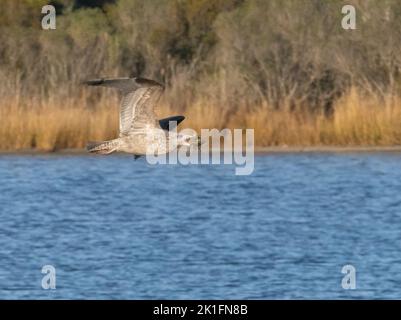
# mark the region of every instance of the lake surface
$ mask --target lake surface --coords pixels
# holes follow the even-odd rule
[[[401,153],[349,153],[345,154],[299,153],[289,154],[259,155],[255,157],[255,170],[251,176],[236,176],[231,165],[151,166],[143,160],[134,161],[132,157],[122,155],[102,156],[68,155],[0,155],[0,299],[242,299],[300,299],[401,298]],[[56,270],[56,290],[42,290],[43,265],[53,265]],[[349,264],[356,269],[356,290],[342,289],[342,267]]]

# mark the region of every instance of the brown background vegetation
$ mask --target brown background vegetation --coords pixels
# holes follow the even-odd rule
[[[184,114],[187,118],[182,125],[193,128],[254,128],[257,146],[299,145],[396,145],[401,143],[401,78],[401,2],[397,0],[350,0],[143,0],[51,1],[57,8],[57,30],[41,30],[41,7],[49,2],[44,0],[2,0],[0,15],[0,149],[9,150],[32,148],[51,150],[66,148],[82,148],[88,140],[104,140],[117,136],[119,96],[109,89],[86,88],[79,84],[82,80],[106,76],[144,76],[165,83],[166,90],[159,107],[160,117],[175,114]],[[352,3],[357,9],[357,30],[341,29],[341,7]]]

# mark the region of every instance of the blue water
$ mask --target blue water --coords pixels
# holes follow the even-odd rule
[[[262,155],[255,157],[255,172],[249,176],[235,176],[233,166],[165,166],[150,166],[143,160],[134,161],[132,157],[120,155],[110,156],[40,155],[26,156],[0,155],[0,299],[88,299],[300,299],[401,298],[401,154],[380,153],[330,154],[291,154]],[[43,265],[53,265],[56,270],[56,289],[43,290],[41,284],[43,275],[41,271]],[[342,289],[342,266],[352,264],[356,270],[356,290]]]

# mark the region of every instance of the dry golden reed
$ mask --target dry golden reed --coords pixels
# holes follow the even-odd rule
[[[160,117],[183,113],[187,117],[180,128],[192,128],[198,131],[202,128],[253,128],[255,132],[255,142],[258,147],[277,146],[389,146],[401,144],[401,100],[396,98],[380,99],[361,95],[356,90],[352,90],[335,103],[335,113],[330,118],[301,110],[291,111],[275,111],[267,106],[240,108],[234,113],[225,112],[228,108],[203,101],[195,102],[182,113],[164,103],[157,109]],[[9,151],[31,149],[46,151],[54,151],[62,149],[83,148],[89,140],[106,140],[118,136],[118,100],[113,96],[108,98],[102,98],[89,104],[85,97],[77,99],[50,99],[46,101],[17,99],[3,100],[0,109],[0,149]]]

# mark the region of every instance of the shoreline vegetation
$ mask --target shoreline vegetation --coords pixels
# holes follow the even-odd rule
[[[205,103],[195,105],[184,112],[177,111],[163,104],[158,109],[160,118],[171,115],[183,114],[187,117],[178,129],[191,128],[200,132],[201,128],[214,129],[233,128],[254,129],[255,141],[255,150],[342,150],[356,150],[360,149],[383,150],[401,145],[401,101],[396,98],[382,104],[374,98],[363,97],[354,90],[346,96],[337,101],[334,107],[335,111],[331,116],[309,114],[302,111],[294,111],[272,110],[267,107],[259,107],[250,112],[244,108],[229,116],[224,121],[218,116],[221,108]],[[52,152],[67,149],[84,149],[87,141],[112,139],[118,136],[118,110],[119,100],[117,96],[105,97],[90,107],[85,102],[61,101],[31,106],[27,103],[23,108],[15,102],[0,108],[0,151],[34,150]]]
[[[49,2],[44,0],[4,0],[0,21],[1,32],[0,63],[0,152],[56,152],[75,149],[82,150],[88,141],[108,140],[118,136],[118,108],[120,101],[117,93],[106,88],[87,88],[79,84],[84,80],[102,77],[143,76],[163,83],[166,89],[156,112],[160,118],[181,114],[187,117],[178,129],[254,129],[256,150],[282,151],[329,150],[377,150],[398,149],[401,141],[401,2],[397,0],[376,1],[362,0],[343,1],[285,0],[189,0],[185,1],[107,0],[88,1],[82,0],[54,0],[57,11],[57,30],[41,30],[41,7]],[[341,7],[346,4],[355,6],[357,14],[357,30],[341,29]]]
[[[337,153],[341,154],[352,153],[401,153],[401,145],[397,146],[356,146],[352,147],[334,146],[322,146],[300,147],[291,147],[287,146],[277,147],[255,147],[255,154],[289,154],[294,153],[298,154],[305,153]],[[80,156],[85,155],[94,157],[98,157],[98,155],[94,155],[87,152],[86,149],[80,149],[62,149],[52,152],[36,149],[3,150],[0,150],[0,156],[17,155],[27,156],[44,155],[72,155],[70,156],[78,155]],[[116,152],[115,154],[127,156],[132,156],[132,155],[120,152]]]

